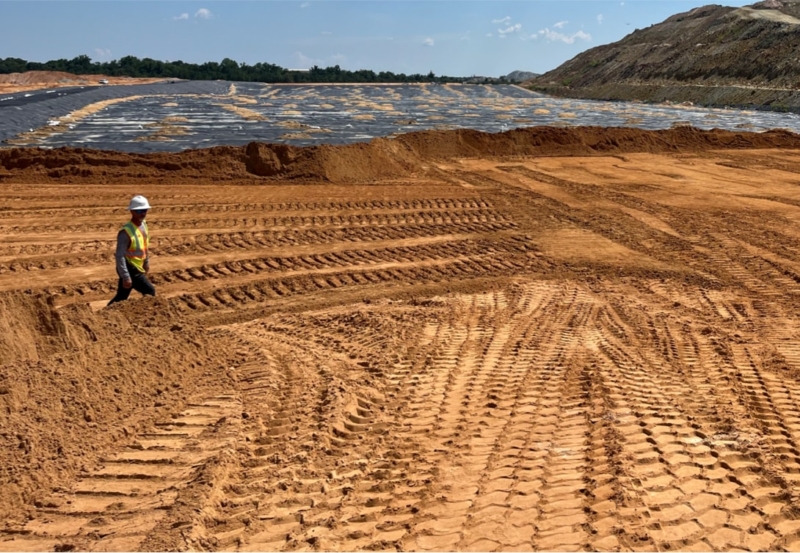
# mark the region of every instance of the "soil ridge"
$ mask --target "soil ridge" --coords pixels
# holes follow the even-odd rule
[[[40,149],[13,148],[0,151],[0,183],[48,183],[125,184],[138,182],[172,184],[206,182],[252,182],[289,179],[297,182],[321,180],[333,183],[366,182],[376,179],[408,178],[428,170],[430,162],[467,157],[559,156],[624,154],[629,153],[685,153],[717,149],[800,148],[800,136],[782,129],[760,133],[707,130],[685,127],[654,131],[628,128],[611,128],[587,126],[577,128],[535,127],[518,129],[496,134],[468,129],[412,132],[395,138],[379,138],[367,143],[302,147],[254,142],[244,147],[223,146],[172,153],[139,154],[76,148]]]

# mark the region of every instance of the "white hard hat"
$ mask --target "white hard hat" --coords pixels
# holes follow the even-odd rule
[[[151,209],[147,199],[141,195],[137,195],[132,198],[128,208],[128,210],[134,210]]]

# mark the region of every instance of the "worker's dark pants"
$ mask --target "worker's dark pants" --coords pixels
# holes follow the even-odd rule
[[[127,268],[131,276],[132,284],[131,288],[125,288],[123,285],[123,278],[119,279],[116,296],[106,305],[110,305],[117,302],[127,300],[132,290],[136,290],[143,295],[155,296],[156,292],[154,285],[150,282],[145,273],[142,273],[128,263]]]

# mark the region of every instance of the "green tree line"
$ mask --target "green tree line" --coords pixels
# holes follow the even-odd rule
[[[385,71],[360,70],[352,71],[341,69],[339,65],[323,68],[315,66],[306,71],[293,71],[270,63],[258,63],[250,65],[226,58],[219,62],[206,62],[202,64],[185,63],[181,61],[165,62],[148,58],[140,59],[134,56],[127,56],[109,62],[93,62],[88,55],[80,55],[70,60],[61,59],[44,62],[32,62],[17,58],[0,58],[0,74],[31,71],[58,71],[76,74],[155,78],[169,78],[195,80],[222,80],[277,83],[404,82],[461,82],[467,79],[455,77],[436,76],[432,71],[425,75],[396,73]]]

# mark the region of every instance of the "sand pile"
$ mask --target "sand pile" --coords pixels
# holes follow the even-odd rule
[[[420,163],[408,149],[395,141],[384,139],[378,139],[369,144],[361,143],[344,146],[323,145],[307,148],[297,148],[289,146],[252,143],[247,147],[247,171],[258,176],[279,176],[293,178],[321,178],[332,182],[361,181],[379,178],[390,178],[415,172],[420,169]]]
[[[17,85],[38,84],[42,84],[53,83],[61,81],[76,81],[83,80],[81,77],[67,72],[49,71],[29,71],[22,73],[13,73],[0,75],[0,84],[13,84]]]
[[[68,148],[50,150],[24,149],[0,150],[0,165],[9,173],[0,175],[1,182],[76,182],[87,183],[168,182],[172,183],[193,182],[200,179],[237,180],[276,176],[295,179],[324,179],[334,182],[347,182],[380,177],[399,178],[420,170],[425,161],[464,157],[531,155],[560,156],[604,154],[684,152],[705,151],[714,149],[775,148],[800,148],[800,136],[781,130],[759,133],[734,132],[683,127],[654,131],[626,128],[581,127],[575,128],[533,127],[494,134],[468,129],[413,132],[390,139],[382,138],[366,143],[338,146],[325,145],[302,148],[271,144],[252,143],[246,147],[219,147],[175,153],[130,154],[115,152]]]
[[[221,355],[212,336],[182,321],[173,307],[163,300],[150,299],[134,302],[94,314],[86,304],[54,310],[51,297],[14,292],[0,295],[0,353],[4,362],[0,367],[0,407],[4,414],[0,419],[0,465],[5,469],[0,475],[0,519],[48,494],[52,486],[93,465],[108,446],[123,443],[157,416],[167,416],[197,390],[226,379],[227,358]]]

